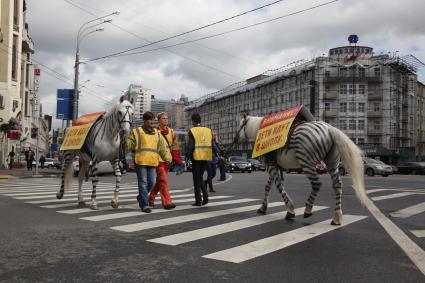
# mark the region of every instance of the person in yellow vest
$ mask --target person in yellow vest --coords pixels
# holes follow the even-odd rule
[[[201,127],[201,117],[198,113],[194,113],[191,118],[193,127],[189,130],[188,137],[187,158],[192,160],[192,171],[194,186],[195,202],[191,206],[197,206],[206,205],[208,202],[208,193],[205,185],[203,181],[203,174],[208,168],[208,161],[211,161],[213,155],[216,151],[213,141],[213,134],[211,129],[206,127]],[[201,196],[201,190],[202,192],[202,199]]]
[[[148,213],[152,212],[148,202],[148,194],[154,185],[156,180],[156,168],[159,164],[161,158],[166,163],[171,163],[172,159],[171,154],[166,142],[159,132],[153,126],[153,122],[156,116],[151,112],[145,112],[143,115],[143,123],[142,127],[137,127],[133,129],[126,141],[126,151],[134,153],[135,169],[137,175],[139,195],[138,195],[137,199],[142,212]]]
[[[155,199],[159,191],[160,194],[162,205],[164,209],[172,209],[176,207],[176,206],[172,201],[171,197],[169,193],[168,177],[168,173],[170,169],[170,164],[165,163],[161,158],[159,164],[156,168],[157,177],[156,175],[156,183],[149,195],[149,205],[153,207]],[[164,138],[170,150],[172,157],[173,161],[176,165],[180,165],[182,163],[180,159],[180,151],[178,143],[177,138],[172,128],[168,128],[168,115],[165,111],[157,115],[158,123],[157,131],[159,131]]]

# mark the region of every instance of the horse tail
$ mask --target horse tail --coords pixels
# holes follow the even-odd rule
[[[61,186],[59,191],[56,195],[57,198],[60,199],[63,197],[65,190],[69,190],[71,186],[73,169],[72,163],[74,155],[70,153],[66,153],[64,156],[64,162],[63,166],[61,180]]]
[[[362,151],[352,142],[348,136],[338,129],[334,127],[330,127],[329,131],[340,155],[340,156],[352,178],[353,186],[356,195],[362,204],[364,204],[366,199],[368,198],[365,190],[364,179],[364,169],[362,157]]]

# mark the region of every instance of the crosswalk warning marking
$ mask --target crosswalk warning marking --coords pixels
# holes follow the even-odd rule
[[[174,246],[206,238],[231,232],[255,226],[264,224],[275,221],[283,221],[285,217],[286,211],[282,211],[276,213],[265,215],[253,217],[246,219],[235,221],[194,230],[185,232],[148,240],[146,241],[167,245]],[[304,207],[295,209],[295,215],[302,214],[304,210]],[[315,206],[313,210],[318,211],[328,208],[323,206]]]
[[[417,237],[420,238],[424,238],[425,236],[425,230],[411,230],[411,233]]]
[[[228,249],[205,255],[201,257],[212,259],[235,263],[241,263],[248,260],[274,252],[298,243],[305,241],[331,231],[336,230],[360,220],[367,218],[367,216],[345,215],[343,217],[343,222],[340,226],[330,225],[331,219],[293,230],[273,236]]]
[[[258,209],[258,204],[254,205],[214,211],[204,212],[199,213],[180,216],[157,220],[149,221],[138,223],[116,226],[110,228],[112,229],[125,232],[133,232],[155,228],[165,226],[199,220],[211,218],[226,215],[234,214],[248,211]],[[274,203],[269,203],[268,207],[282,206],[282,202],[272,202]]]
[[[247,202],[258,201],[258,199],[251,199],[247,198],[245,199],[240,199],[225,201],[208,203],[206,207],[196,207],[189,205],[178,206],[172,210],[152,210],[152,213],[161,213],[173,211],[188,210],[186,209],[195,210],[199,210],[208,209],[206,208],[211,207],[223,205],[234,204]],[[130,212],[114,213],[88,217],[81,217],[80,219],[91,221],[102,221],[122,218],[138,216],[146,216],[151,214],[144,213],[140,211],[132,211]]]
[[[403,209],[390,213],[391,218],[392,217],[401,218],[406,218],[425,212],[425,202],[412,206],[408,207],[407,207]]]

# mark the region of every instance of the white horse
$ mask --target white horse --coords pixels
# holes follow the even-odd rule
[[[129,134],[131,121],[134,110],[132,103],[121,98],[120,103],[113,108],[94,123],[89,132],[81,149],[77,150],[68,150],[64,152],[64,161],[61,179],[61,187],[56,196],[59,200],[63,197],[65,190],[70,188],[72,177],[72,161],[77,154],[82,161],[78,177],[78,204],[80,207],[85,206],[85,202],[83,198],[82,189],[82,185],[84,178],[88,179],[89,171],[93,174],[92,182],[93,189],[92,192],[90,209],[97,209],[96,194],[96,187],[98,182],[97,169],[97,164],[102,161],[109,161],[114,169],[116,177],[116,184],[114,192],[114,196],[111,202],[111,206],[116,209],[119,205],[118,200],[119,191],[121,180],[121,173],[119,166],[120,130],[126,136]]]
[[[261,206],[257,212],[261,214],[265,214],[267,209],[269,193],[273,181],[282,196],[287,209],[286,219],[292,219],[295,215],[293,201],[285,191],[282,184],[283,178],[280,173],[281,169],[296,168],[302,168],[312,184],[312,191],[307,201],[304,213],[304,217],[310,217],[312,213],[314,202],[321,186],[321,182],[317,173],[315,167],[319,162],[324,161],[326,165],[333,182],[333,186],[336,196],[336,202],[334,218],[331,223],[333,225],[340,225],[342,218],[341,200],[342,192],[342,185],[338,170],[339,164],[341,158],[347,168],[352,178],[354,190],[362,204],[367,197],[364,185],[364,171],[361,150],[340,130],[324,122],[316,121],[311,121],[302,124],[295,128],[292,135],[288,137],[287,146],[263,157],[269,174],[269,178],[265,188],[265,196]],[[235,142],[254,141],[263,117],[245,116],[240,122],[240,128],[235,137]]]

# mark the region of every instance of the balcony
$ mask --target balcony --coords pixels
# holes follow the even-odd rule
[[[357,76],[325,76],[322,80],[326,83],[345,83],[343,82],[350,83],[366,82],[370,83],[379,83],[383,82],[381,76],[365,76],[361,77]]]
[[[337,115],[337,111],[330,110],[328,111],[324,111],[323,113],[323,117],[326,118],[335,118]]]
[[[369,93],[368,96],[368,100],[382,100],[383,98],[383,94],[381,93]]]
[[[367,134],[372,136],[381,135],[383,134],[383,130],[381,129],[368,128]]]
[[[368,111],[367,113],[367,117],[370,118],[381,118],[383,116],[383,112],[381,111]]]
[[[325,92],[323,95],[323,99],[330,100],[334,100],[338,97],[337,96],[336,92]]]

